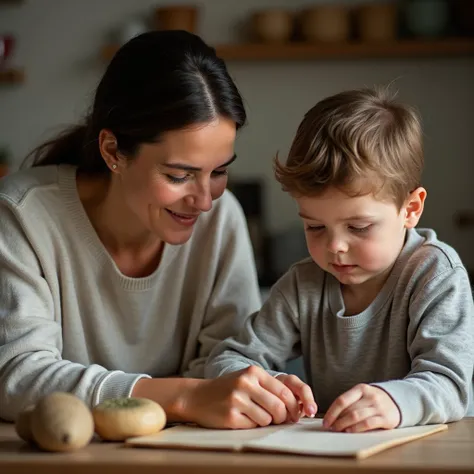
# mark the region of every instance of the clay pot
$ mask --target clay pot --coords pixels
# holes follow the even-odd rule
[[[391,41],[396,39],[397,35],[398,20],[397,11],[397,6],[393,3],[383,3],[379,4],[369,4],[360,6],[356,11],[356,25],[358,36],[362,41]]]
[[[301,34],[304,40],[312,42],[344,42],[348,40],[350,36],[350,20],[349,9],[341,5],[330,6],[332,5],[324,5],[315,7],[302,11],[300,18],[300,22]]]
[[[192,33],[196,33],[198,16],[198,7],[191,5],[181,5],[177,6],[159,7],[155,9],[154,18],[154,25],[157,30],[184,30]]]
[[[254,13],[252,19],[252,30],[257,40],[267,43],[284,43],[290,40],[293,30],[293,18],[291,13],[284,10],[263,10]]]

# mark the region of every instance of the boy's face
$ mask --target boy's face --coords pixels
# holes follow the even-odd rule
[[[377,198],[372,194],[353,197],[336,188],[330,188],[321,195],[295,198],[299,209],[299,213],[304,222],[308,250],[314,261],[324,270],[332,274],[344,285],[359,285],[372,280],[380,279],[382,284],[404,245],[405,229],[416,226],[422,213],[426,192],[423,188],[419,188],[411,193],[400,212],[394,202]]]

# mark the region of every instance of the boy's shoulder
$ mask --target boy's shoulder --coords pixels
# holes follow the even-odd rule
[[[437,268],[440,272],[448,270],[452,270],[458,267],[464,268],[463,262],[455,249],[445,242],[438,239],[436,232],[432,229],[420,228],[422,229],[411,229],[407,238],[407,246],[412,248],[409,253],[407,263],[415,266],[421,269],[426,268]]]
[[[313,261],[310,256],[291,265],[289,269],[281,276],[274,286],[284,294],[292,293],[300,296],[303,293],[309,293],[313,294],[318,292],[318,288],[322,289],[325,277],[325,272]]]
[[[400,273],[399,284],[409,287],[413,287],[415,291],[440,277],[447,278],[455,274],[463,278],[468,279],[467,271],[457,251],[451,246],[445,242],[439,240],[435,231],[431,229],[412,229],[408,232],[407,241],[403,250],[399,264],[401,268]]]

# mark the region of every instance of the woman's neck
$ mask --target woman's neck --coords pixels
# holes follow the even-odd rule
[[[160,261],[164,243],[148,230],[143,227],[134,214],[130,212],[114,182],[107,177],[92,177],[79,175],[77,179],[78,194],[87,215],[99,238],[114,260],[119,268],[126,276],[139,277],[148,275],[156,269]]]

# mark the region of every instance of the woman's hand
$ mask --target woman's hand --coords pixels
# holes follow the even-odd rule
[[[375,429],[391,429],[396,428],[399,424],[401,419],[398,407],[392,399],[385,391],[378,387],[365,384],[359,384],[338,397],[331,405],[324,417],[323,424],[324,427],[333,431],[354,433],[359,432],[363,432]]]
[[[291,391],[296,397],[298,401],[301,408],[301,414],[310,417],[314,417],[317,412],[317,408],[311,388],[299,378],[295,375],[283,374],[276,377],[276,378],[285,384]]]
[[[300,415],[298,399],[292,391],[293,386],[300,395],[300,387],[296,382],[287,384],[270,375],[264,370],[255,366],[251,366],[245,369],[225,375],[219,378],[201,381],[194,389],[182,395],[182,410],[186,418],[197,423],[202,426],[212,428],[245,429],[284,423],[288,419],[298,422]],[[305,400],[308,394],[303,389]]]

